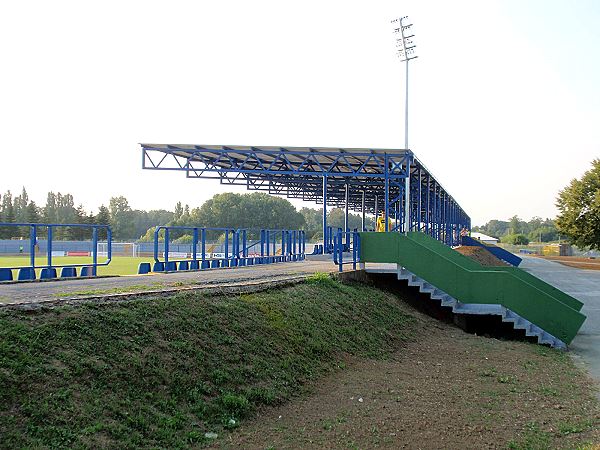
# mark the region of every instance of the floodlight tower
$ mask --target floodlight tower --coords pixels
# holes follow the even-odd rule
[[[408,149],[408,102],[409,86],[408,81],[409,77],[409,61],[418,57],[415,53],[416,46],[413,41],[414,35],[411,30],[413,24],[408,21],[408,16],[404,16],[391,21],[394,27],[394,33],[399,36],[396,37],[397,56],[401,59],[401,62],[406,62],[406,79],[405,88],[406,86],[405,99],[405,149]]]
[[[394,32],[396,36],[397,55],[406,66],[405,99],[405,126],[404,135],[405,141],[404,146],[405,150],[409,148],[408,135],[408,121],[409,73],[409,61],[418,57],[415,53],[415,45],[412,39],[414,35],[411,30],[413,24],[408,21],[408,16],[403,16],[391,21],[394,28]],[[406,171],[405,186],[404,228],[404,234],[408,233],[410,226],[410,163],[407,163]]]

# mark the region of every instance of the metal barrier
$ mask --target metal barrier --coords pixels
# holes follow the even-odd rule
[[[76,268],[81,267],[81,276],[97,276],[97,266],[106,266],[111,262],[112,254],[111,246],[112,244],[112,233],[111,228],[107,225],[69,224],[20,223],[0,223],[0,227],[28,227],[30,236],[29,241],[29,260],[30,264],[27,266],[18,266],[4,267],[0,268],[0,281],[12,281],[12,270],[18,270],[18,281],[32,280],[36,279],[36,269],[42,269],[40,273],[40,279],[50,279],[57,278],[56,268],[62,268],[61,277],[72,277],[76,276]],[[92,231],[92,264],[53,264],[53,241],[54,230],[58,228],[90,228]],[[36,264],[36,250],[38,246],[39,228],[47,230],[47,235],[46,264]],[[103,262],[98,262],[98,230],[106,230],[107,246],[107,259]]]
[[[202,227],[168,226],[157,226],[154,233],[154,264],[151,271],[156,272],[184,270],[199,270],[213,268],[232,267],[290,261],[299,261],[304,259],[306,246],[304,230],[242,229]],[[186,232],[192,234],[192,253],[181,258],[172,259],[169,254],[170,242],[170,236],[173,231]],[[218,244],[222,252],[207,251],[208,239],[208,234],[217,234],[224,237],[223,242]],[[164,231],[164,260],[160,259],[160,232]],[[138,273],[150,273],[149,263],[141,263]],[[249,251],[254,248],[260,248],[260,256],[257,251],[254,255]]]
[[[353,231],[344,232],[339,228],[335,237],[333,247],[333,258],[334,264],[338,265],[339,271],[343,272],[343,265],[348,264],[352,264],[353,270],[356,270],[357,264],[360,260],[360,236],[356,229]],[[350,252],[353,259],[346,262],[343,261],[344,252]],[[344,242],[344,237],[346,238],[346,242]]]

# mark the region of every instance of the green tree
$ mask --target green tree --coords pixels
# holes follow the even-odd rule
[[[570,242],[581,248],[589,247],[593,249],[600,249],[600,159],[595,159],[592,163],[592,168],[584,173],[581,179],[573,179],[567,187],[560,191],[556,203],[559,210],[559,214],[556,220],[556,225],[560,233],[564,234],[568,237]]]
[[[40,213],[39,209],[34,201],[30,201],[27,207],[26,221],[30,223],[39,223],[41,219]]]
[[[558,239],[558,232],[554,226],[539,226],[531,231],[528,235],[529,241],[548,242]]]
[[[243,228],[298,229],[304,225],[304,218],[288,200],[261,193],[243,194],[223,193],[215,195],[212,199],[208,200],[198,209],[193,210],[190,214],[190,222],[195,226]]]
[[[306,237],[310,240],[318,238],[322,238],[322,214],[323,210],[322,208],[316,209],[306,207],[300,208],[300,214],[303,216],[305,224],[304,229],[306,232]]]
[[[517,214],[509,219],[509,233],[512,234],[517,234],[521,233],[522,229],[521,225],[521,221],[518,217]]]
[[[1,209],[3,222],[12,223],[16,221],[14,209],[12,193],[9,189],[2,198]],[[17,236],[18,232],[15,227],[4,227],[0,229],[0,237],[5,239],[9,239],[13,237]]]
[[[526,235],[520,234],[508,234],[510,235],[503,236],[501,240],[504,243],[515,245],[527,245],[529,244],[529,240]]]
[[[21,195],[15,197],[13,202],[15,218],[16,222],[24,223],[28,221],[27,218],[27,207],[29,203],[29,198],[25,188],[23,186]]]
[[[99,208],[98,213],[94,219],[94,223],[100,225],[110,225],[110,214],[109,210],[106,206],[102,205]],[[107,239],[107,233],[104,229],[100,229],[98,236],[101,240]]]
[[[90,239],[92,235],[92,232],[90,228],[82,227],[69,227],[68,234],[68,238],[72,240],[83,240]],[[88,224],[88,217],[85,210],[83,205],[81,204],[75,209],[75,219],[74,223],[84,225]]]
[[[174,220],[177,221],[181,218],[184,212],[182,205],[180,201],[178,201],[175,207],[174,216]]]
[[[109,202],[110,221],[114,239],[126,240],[135,237],[134,232],[135,234],[132,218],[132,211],[127,200],[123,195],[118,197],[112,197]]]
[[[51,190],[47,195],[46,205],[44,206],[43,213],[43,221],[46,223],[58,223],[58,214],[56,200],[56,196]]]

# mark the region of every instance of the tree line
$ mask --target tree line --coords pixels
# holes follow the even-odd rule
[[[94,224],[111,225],[114,240],[130,240],[153,241],[155,226],[191,226],[235,229],[239,228],[304,229],[308,239],[322,239],[322,209],[302,208],[298,210],[286,199],[262,193],[250,193],[246,194],[226,193],[216,194],[200,206],[193,208],[178,202],[172,212],[163,209],[146,211],[132,208],[125,196],[111,197],[107,206],[103,204],[94,211],[81,204],[77,205],[72,194],[48,191],[45,205],[37,205],[29,196],[24,186],[21,195],[14,196],[10,190],[0,195],[0,222],[17,223]],[[85,240],[91,237],[90,229],[75,227],[61,227],[55,229],[53,238],[59,240]],[[29,230],[25,227],[0,227],[0,239],[29,238]],[[344,213],[342,209],[336,208],[328,211],[328,224],[335,228],[344,228]],[[351,229],[361,228],[361,215],[350,213],[349,224]],[[179,238],[183,241],[191,238],[190,233],[174,232],[170,235],[175,239]],[[367,218],[367,226],[373,228],[372,218]],[[44,238],[45,230],[41,229],[39,238]]]
[[[126,198],[122,196],[110,198],[108,206],[102,205],[95,212],[86,208],[82,204],[76,205],[72,194],[55,193],[51,191],[47,193],[46,204],[38,206],[32,199],[31,201],[24,186],[20,195],[14,196],[9,189],[4,194],[0,194],[0,222],[19,223],[88,224],[110,225],[113,231],[113,238],[121,240],[135,239],[145,232],[151,225],[168,223],[173,217],[173,213],[165,210],[156,210],[150,211],[134,210],[130,207]],[[59,240],[86,240],[91,238],[91,229],[77,227],[59,227],[54,230],[53,238]],[[26,227],[0,227],[0,239],[29,238],[29,229]],[[39,237],[44,239],[46,232],[42,227],[39,231]],[[99,238],[106,238],[101,231]]]
[[[516,215],[506,221],[494,219],[489,221],[485,225],[473,227],[473,231],[480,232],[498,239],[502,242],[511,244],[526,245],[531,241],[540,242],[551,242],[559,239],[559,231],[554,220],[548,218],[534,217],[528,221],[522,220]]]

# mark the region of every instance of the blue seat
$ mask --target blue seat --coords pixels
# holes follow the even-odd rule
[[[164,262],[155,262],[152,269],[152,272],[163,272],[165,271],[165,267]]]
[[[176,262],[173,261],[169,261],[165,263],[165,271],[169,272],[170,271],[177,271],[177,267]]]
[[[254,259],[256,258],[251,257],[249,258],[247,258],[245,264],[249,266],[252,265],[254,265]]]
[[[146,274],[150,272],[151,270],[151,265],[152,264],[143,262],[139,264],[138,269],[138,274]]]
[[[86,267],[82,267],[80,273],[80,277],[90,277],[94,276],[93,273],[93,267],[91,266],[84,266]]]
[[[200,261],[196,260],[191,260],[189,266],[189,270],[199,270],[200,265]]]
[[[49,268],[45,267],[47,268],[42,268],[40,275],[40,279],[54,279],[57,277],[57,273],[55,268]]]
[[[180,261],[178,266],[178,270],[181,271],[185,271],[189,270],[189,265],[188,261]]]
[[[210,268],[210,262],[209,260],[205,260],[201,262],[201,269],[205,269]]]
[[[77,277],[77,269],[74,267],[62,267],[60,277],[63,278],[70,278]]]
[[[222,259],[220,265],[220,267],[229,267],[229,260],[225,259]]]
[[[229,266],[232,267],[237,267],[238,265],[238,259],[236,258],[234,258],[229,261]]]
[[[35,270],[30,267],[26,267],[28,268],[20,268],[18,272],[18,280],[20,281],[31,280],[35,280],[36,278]]]
[[[238,266],[246,266],[247,262],[246,258],[240,258],[238,264]]]
[[[13,277],[12,270],[7,268],[0,268],[0,281],[13,281]]]
[[[214,259],[212,261],[211,259],[210,266],[212,268],[219,268],[220,266],[220,260]]]

